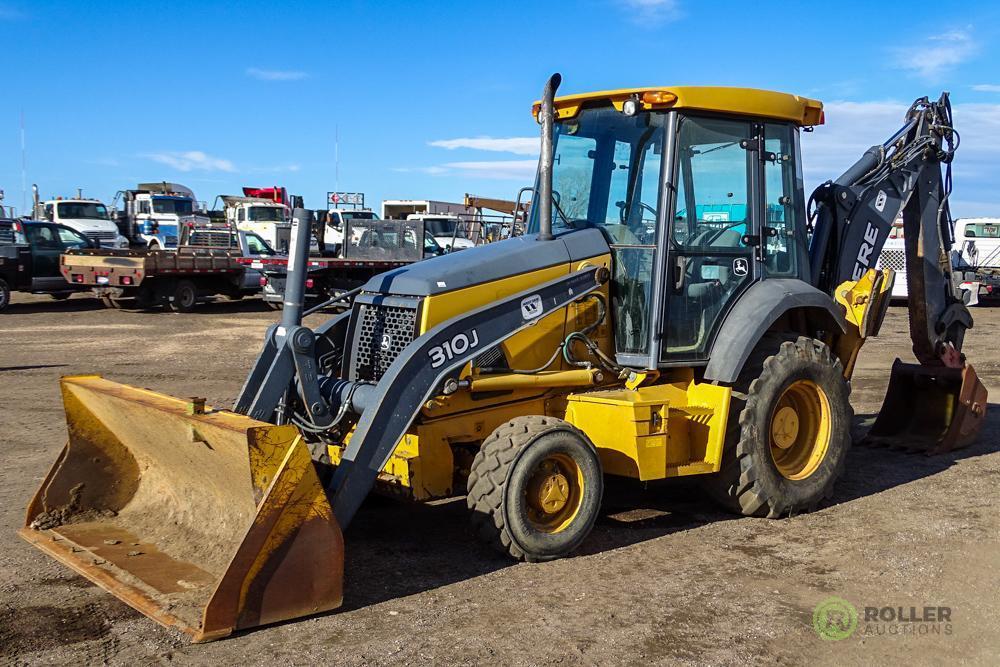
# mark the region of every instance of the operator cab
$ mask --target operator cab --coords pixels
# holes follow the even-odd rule
[[[668,90],[643,89],[556,98],[554,135],[552,229],[557,234],[588,227],[601,228],[615,257],[612,294],[617,360],[624,365],[653,369],[665,365],[697,365],[706,363],[721,322],[743,291],[762,278],[809,278],[805,204],[799,154],[799,126],[821,123],[820,103],[785,94],[743,89],[709,88],[673,88]],[[539,232],[539,207],[532,207],[528,232]]]

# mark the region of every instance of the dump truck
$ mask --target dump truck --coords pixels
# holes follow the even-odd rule
[[[238,231],[225,224],[191,223],[182,226],[180,244],[173,250],[143,248],[128,250],[91,249],[84,248],[71,250],[60,256],[59,269],[65,280],[73,286],[90,288],[106,307],[118,309],[130,305],[141,310],[164,305],[175,312],[190,312],[206,297],[221,295],[236,300],[260,290],[260,272],[242,263],[242,259],[257,259],[275,254],[262,238],[251,232]]]
[[[886,400],[867,441],[940,453],[970,443],[983,423],[988,396],[961,350],[972,317],[955,293],[949,257],[953,229],[947,203],[956,139],[947,95],[915,101],[898,132],[814,192],[808,208],[801,177],[800,132],[823,124],[823,104],[802,96],[752,89],[670,86],[554,96],[561,78],[554,74],[532,109],[541,126],[541,154],[526,234],[416,263],[382,274],[346,296],[351,306],[314,329],[302,323],[309,215],[294,210],[284,311],[270,330],[231,410],[209,408],[203,400],[174,398],[93,375],[62,378],[69,441],[29,506],[21,536],[154,619],[206,642],[246,628],[335,609],[343,599],[344,532],[373,488],[417,501],[465,495],[476,535],[513,559],[539,562],[569,555],[586,540],[599,514],[606,474],[639,482],[695,475],[720,505],[740,515],[779,518],[815,509],[828,499],[844,470],[851,441],[850,379],[862,344],[880,331],[894,275],[873,267],[893,219],[902,210],[907,242],[910,322],[915,364],[893,363]]]

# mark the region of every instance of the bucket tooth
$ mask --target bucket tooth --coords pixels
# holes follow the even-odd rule
[[[307,447],[294,426],[276,426],[225,411],[190,410],[190,402],[90,376],[64,377],[61,384],[69,434],[68,442],[29,505],[21,537],[158,622],[190,634],[195,642],[216,639],[238,630],[335,609],[342,602],[343,538]]]

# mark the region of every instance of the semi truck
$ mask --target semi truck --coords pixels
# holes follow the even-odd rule
[[[110,216],[107,207],[98,199],[84,198],[79,190],[75,198],[65,198],[59,197],[43,201],[39,196],[38,186],[33,184],[33,207],[32,218],[63,225],[79,232],[101,247],[117,249],[129,248],[130,242],[128,238],[121,234],[117,226]]]
[[[210,222],[192,191],[184,185],[162,181],[155,183],[139,183],[135,189],[118,191],[112,204],[112,216],[122,234],[130,239],[133,247],[146,247],[150,249],[175,249],[178,244],[180,227],[186,223],[204,224]],[[119,211],[116,204],[122,202],[123,209]]]

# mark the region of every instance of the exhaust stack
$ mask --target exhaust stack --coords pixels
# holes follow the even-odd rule
[[[539,207],[540,219],[538,239],[544,241],[553,240],[552,227],[553,185],[554,113],[554,99],[556,91],[561,83],[561,77],[560,73],[555,73],[548,80],[543,91],[539,113],[539,118],[541,125],[541,148],[539,166]]]

